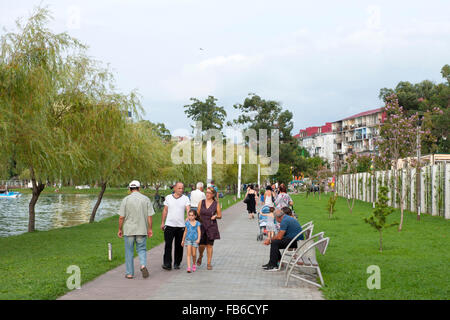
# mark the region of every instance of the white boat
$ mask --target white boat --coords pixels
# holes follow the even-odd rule
[[[5,192],[0,191],[0,198],[17,198],[22,195],[20,194],[22,193],[17,192],[3,191]]]

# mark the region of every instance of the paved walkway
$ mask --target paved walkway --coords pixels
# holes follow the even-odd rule
[[[298,299],[307,300],[323,298],[319,290],[314,286],[292,279],[288,287],[284,286],[284,272],[264,272],[260,266],[268,262],[269,254],[269,247],[256,240],[258,229],[256,220],[249,220],[245,210],[245,205],[241,202],[224,211],[222,220],[218,220],[222,239],[215,242],[212,264],[214,270],[206,270],[206,250],[203,259],[203,263],[195,273],[187,274],[186,269],[186,257],[184,257],[180,270],[165,271],[161,268],[164,244],[159,245],[148,252],[148,266],[150,274],[149,278],[143,280],[139,267],[138,259],[135,260],[135,279],[129,280],[124,278],[126,266],[122,265],[104,274],[84,285],[78,290],[73,290],[59,299],[174,299],[229,300],[257,300],[266,299],[271,300]]]

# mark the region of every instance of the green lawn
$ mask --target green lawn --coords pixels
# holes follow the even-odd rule
[[[450,270],[450,222],[441,217],[433,217],[429,215],[422,215],[420,221],[416,221],[416,213],[406,212],[403,231],[398,232],[397,225],[388,229],[383,233],[383,253],[379,252],[379,235],[371,226],[364,222],[363,218],[368,216],[372,211],[372,204],[359,201],[355,201],[355,207],[350,215],[345,198],[339,198],[337,202],[337,211],[334,219],[329,219],[326,207],[328,197],[323,195],[321,201],[311,195],[307,198],[305,194],[291,196],[295,203],[295,209],[301,223],[305,223],[310,220],[314,221],[314,233],[325,231],[325,236],[330,237],[330,243],[325,256],[317,255],[326,286],[322,289],[326,299],[448,299],[450,291],[450,279],[448,274]],[[369,276],[366,272],[369,265],[379,265],[381,272],[381,289],[368,290],[366,283]],[[400,221],[400,213],[398,209],[388,218],[388,222]]]
[[[87,282],[112,269],[124,263],[124,248],[123,239],[117,238],[118,222],[118,216],[114,216],[92,224],[84,224],[77,226],[46,231],[38,231],[10,237],[0,238],[0,293],[0,299],[55,299],[69,291],[66,286],[67,279],[70,275],[65,272],[70,265],[76,265],[80,267],[82,284]],[[154,236],[147,242],[147,248],[149,249],[163,242],[163,234],[160,228],[161,220],[161,212],[154,214],[153,225]],[[221,200],[224,208],[234,204],[233,196],[229,195]],[[112,243],[113,251],[113,260],[108,262],[107,247],[108,242]]]

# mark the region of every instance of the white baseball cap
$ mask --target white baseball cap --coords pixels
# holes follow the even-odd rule
[[[140,188],[140,182],[136,180],[132,180],[134,181],[130,182],[129,187],[130,188]]]

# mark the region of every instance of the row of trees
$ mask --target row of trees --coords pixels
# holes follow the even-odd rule
[[[178,141],[173,141],[169,130],[162,123],[156,124],[142,119],[143,110],[137,92],[121,93],[116,88],[113,74],[98,61],[88,57],[86,46],[66,33],[54,33],[47,27],[52,15],[46,8],[38,8],[24,24],[17,22],[17,32],[9,32],[1,37],[0,60],[0,148],[0,177],[20,176],[32,181],[32,197],[29,204],[29,218],[28,231],[35,231],[35,206],[42,192],[49,183],[100,185],[98,199],[92,211],[90,221],[94,221],[96,213],[108,185],[124,185],[132,178],[137,179],[158,189],[177,180],[192,184],[205,179],[206,164],[173,164],[171,154]],[[278,102],[264,100],[253,94],[241,105],[235,105],[243,113],[254,112],[267,115],[254,120],[240,117],[234,121],[249,128],[280,128],[282,142],[291,143],[292,113],[282,110]],[[203,121],[203,131],[213,128],[222,130],[226,114],[223,108],[215,106],[217,99],[210,97],[204,102],[194,99],[185,112],[191,119]],[[238,168],[235,160],[233,165],[214,164],[214,177],[217,185],[236,187]],[[257,181],[257,165],[244,164],[242,172],[243,181]],[[245,152],[248,158],[250,151],[246,145]],[[206,147],[202,144],[202,153]]]
[[[191,98],[191,104],[185,106],[185,113],[192,121],[201,121],[203,133],[210,129],[216,129],[222,132],[226,126],[244,130],[253,129],[259,134],[259,129],[265,129],[269,131],[273,129],[278,129],[280,133],[279,168],[277,174],[266,178],[270,180],[282,182],[287,184],[292,180],[292,176],[299,176],[301,172],[306,177],[315,178],[318,168],[329,165],[319,157],[311,157],[306,149],[299,146],[297,141],[292,137],[293,123],[293,114],[288,110],[284,110],[279,101],[267,100],[254,93],[250,93],[241,104],[236,104],[232,107],[239,111],[239,116],[231,121],[226,122],[227,113],[224,107],[216,105],[218,100],[213,96],[210,96],[203,101],[196,98]],[[268,151],[270,151],[270,139],[269,141]]]
[[[28,176],[32,183],[32,196],[29,206],[29,220],[28,231],[35,231],[35,205],[46,185],[55,182],[92,183],[101,186],[101,191],[91,216],[92,221],[108,184],[119,184],[129,180],[131,176],[150,182],[156,181],[159,172],[167,165],[166,155],[170,152],[170,146],[165,139],[164,126],[130,120],[129,113],[136,119],[140,119],[142,108],[137,93],[133,91],[124,95],[116,89],[112,73],[98,62],[87,56],[87,47],[66,33],[54,34],[47,26],[52,16],[46,8],[37,8],[25,24],[17,23],[17,31],[2,35],[0,53],[0,151],[0,175],[19,174]]]
[[[427,80],[414,84],[407,81],[400,81],[395,88],[382,88],[378,96],[387,104],[393,95],[397,97],[399,105],[403,107],[404,114],[408,116],[417,114],[417,117],[425,117],[426,122],[425,125],[435,139],[422,142],[422,154],[437,153],[450,153],[450,141],[449,137],[450,119],[450,64],[442,67],[441,72],[444,82],[435,84],[434,82]],[[430,111],[437,109],[443,110],[441,112],[435,113],[430,115]]]

